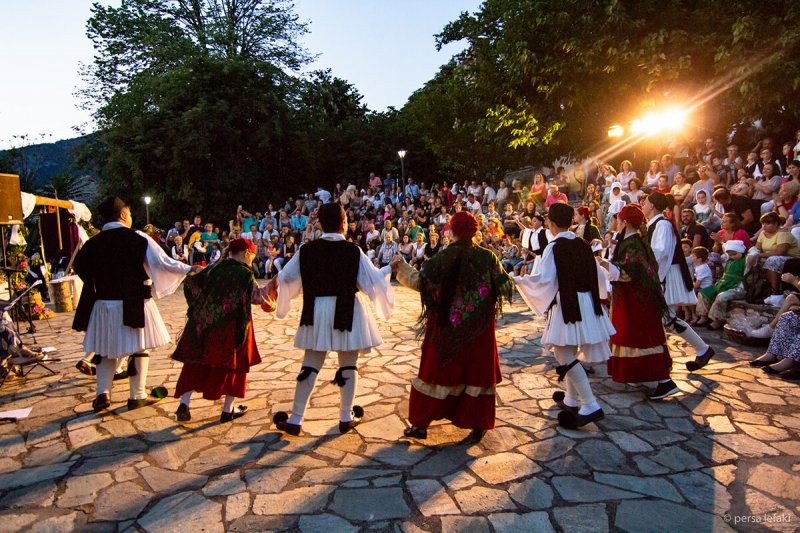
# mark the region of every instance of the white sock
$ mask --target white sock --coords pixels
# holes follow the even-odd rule
[[[117,364],[117,360],[103,357],[96,367],[96,393],[98,396],[102,394],[110,394],[112,389],[113,379]]]
[[[346,380],[344,386],[340,387],[340,422],[349,422],[353,420],[353,415],[352,408],[354,403],[359,375],[357,370],[343,370],[342,375]],[[349,366],[356,366],[358,356],[358,352],[339,352],[339,363],[340,367]]]
[[[674,325],[669,328],[669,330],[677,335],[692,346],[698,356],[703,355],[709,347],[697,333],[686,322],[678,318],[674,318]],[[675,328],[685,328],[685,331],[679,333]]]
[[[575,389],[574,384],[572,380],[565,380],[565,384],[566,388],[565,395],[563,402],[566,406],[571,407],[578,407],[579,403],[577,391]]]
[[[180,403],[189,407],[190,402],[193,391],[187,391],[181,396]]]
[[[595,401],[592,402],[581,406],[579,410],[579,415],[587,415],[595,412],[602,407]]]
[[[292,410],[288,423],[296,425],[301,424],[318,376],[318,372],[311,372],[305,380],[297,382]],[[312,350],[306,350],[302,365],[314,368],[318,370],[322,367],[326,353]]]
[[[223,412],[226,413],[231,413],[233,409],[233,405],[236,397],[228,395],[227,397],[226,395],[223,405]]]
[[[127,370],[128,359],[127,357],[123,357],[115,360],[117,362],[116,366],[115,373],[119,373]]]
[[[146,388],[146,381],[149,364],[149,359],[148,355],[143,357],[135,357],[134,362],[135,368],[137,372],[137,376],[129,376],[130,398],[135,400],[144,399],[147,397]]]
[[[592,391],[590,383],[583,367],[578,363],[573,366],[568,372],[564,378],[567,383],[567,390],[570,391],[570,389],[576,393],[581,405],[586,406],[596,405],[596,399]],[[576,360],[577,347],[573,346],[559,347],[561,346],[554,346],[554,354],[559,365],[567,365]]]

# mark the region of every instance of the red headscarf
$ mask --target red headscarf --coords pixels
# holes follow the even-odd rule
[[[630,223],[635,226],[640,226],[643,224],[645,217],[641,207],[639,204],[627,204],[617,215],[619,219]]]
[[[578,213],[588,220],[591,216],[591,212],[587,206],[579,206],[577,210]]]
[[[451,233],[460,240],[471,239],[476,233],[479,227],[477,219],[470,213],[465,211],[461,211],[452,216],[450,224]]]
[[[231,241],[230,242],[228,247],[229,253],[234,254],[243,251],[247,250],[254,254],[256,253],[256,247],[253,242],[248,239],[242,238],[238,238]]]

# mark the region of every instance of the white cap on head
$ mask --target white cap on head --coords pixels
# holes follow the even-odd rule
[[[739,240],[728,240],[724,245],[724,251],[727,252],[731,251],[740,253],[744,255],[746,251],[746,247],[743,241]]]

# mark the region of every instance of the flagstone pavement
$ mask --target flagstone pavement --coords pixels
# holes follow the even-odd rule
[[[249,373],[246,416],[229,424],[218,424],[220,404],[194,398],[191,423],[175,422],[176,399],[168,398],[152,407],[127,412],[127,381],[115,382],[112,411],[99,417],[91,412],[94,381],[76,372],[74,365],[81,356],[81,335],[69,329],[72,313],[38,324],[38,343],[56,346],[62,362],[51,365],[60,372],[52,377],[36,371],[29,378],[9,380],[0,390],[0,410],[33,407],[29,419],[0,423],[0,531],[104,531],[193,532],[291,530],[310,531],[555,531],[600,533],[606,531],[796,531],[800,529],[800,400],[798,385],[776,379],[746,365],[756,350],[732,344],[713,333],[704,333],[720,354],[706,369],[689,374],[683,365],[690,357],[679,337],[668,339],[675,361],[674,376],[683,393],[662,402],[648,402],[643,390],[612,383],[600,364],[591,379],[607,418],[581,432],[559,429],[551,396],[557,385],[552,360],[538,344],[542,326],[517,299],[497,325],[504,382],[498,388],[497,426],[477,445],[465,441],[469,432],[444,423],[432,427],[425,443],[398,440],[406,426],[409,382],[416,373],[420,348],[412,328],[419,310],[418,295],[397,286],[395,314],[381,326],[386,343],[361,359],[358,401],[366,410],[365,420],[354,433],[338,434],[339,388],[332,384],[335,356],[326,360],[300,437],[283,437],[270,423],[275,411],[289,410],[302,353],[292,346],[300,301],[285,322],[254,308],[256,335],[264,362]],[[173,391],[181,365],[168,359],[169,347],[152,354],[148,386],[163,385]],[[185,305],[180,292],[158,302],[171,333],[178,334],[184,322]]]

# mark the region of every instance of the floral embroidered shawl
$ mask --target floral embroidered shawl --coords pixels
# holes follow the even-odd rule
[[[235,323],[236,350],[244,343],[251,320],[252,293],[255,282],[252,270],[242,263],[233,259],[225,259],[193,276],[187,277],[184,283],[184,295],[188,304],[187,323],[181,336],[183,341],[197,347],[202,347],[205,338],[210,332],[231,321]],[[173,358],[186,362],[197,362],[183,360],[192,356],[176,354]],[[192,350],[199,357],[203,350]]]
[[[495,255],[488,250],[475,246],[468,240],[455,242],[423,264],[420,274],[420,287],[422,310],[418,323],[420,335],[427,328],[442,328],[441,338],[448,339],[446,344],[437,348],[441,362],[448,362],[457,356],[462,347],[482,334],[493,322],[494,315],[502,312],[502,297],[506,297],[510,302],[513,290],[513,284]]]
[[[638,283],[644,290],[636,292],[641,302],[655,302],[664,317],[669,315],[669,309],[666,303],[658,274],[658,264],[650,247],[646,245],[638,233],[626,238],[623,232],[619,237],[621,239],[614,252],[612,263],[628,276],[631,282]]]

